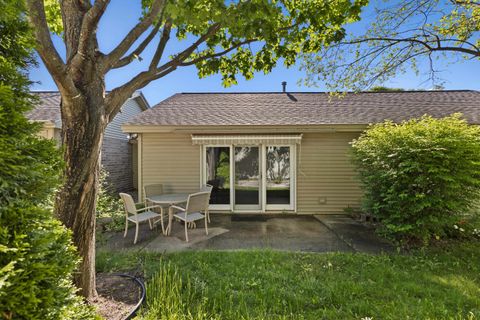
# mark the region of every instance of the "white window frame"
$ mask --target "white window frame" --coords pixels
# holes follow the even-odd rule
[[[263,168],[264,184],[264,188],[263,192],[264,194],[264,201],[263,206],[264,210],[269,211],[296,211],[296,165],[297,167],[296,158],[296,145],[282,144],[275,145],[271,144],[264,144],[263,149],[264,159],[262,159],[262,162],[265,167]],[[266,195],[267,191],[266,170],[266,159],[267,147],[290,147],[290,204],[267,204],[267,200]]]
[[[246,213],[259,212],[264,213],[268,211],[282,211],[297,212],[297,144],[267,144],[251,145],[259,147],[260,159],[261,180],[260,183],[260,209],[251,210],[245,209],[235,209],[234,178],[234,165],[234,149],[235,145],[219,144],[210,144],[204,145],[200,148],[200,161],[201,179],[200,184],[201,186],[205,184],[207,180],[206,153],[207,148],[212,147],[229,147],[230,163],[230,204],[211,204],[209,207],[210,210],[235,212],[236,213]],[[267,146],[282,147],[290,147],[290,204],[267,204],[266,193],[267,189],[266,178],[266,150]]]

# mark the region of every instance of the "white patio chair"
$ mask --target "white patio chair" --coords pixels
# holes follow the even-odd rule
[[[157,206],[157,208],[159,208],[162,219],[160,219],[161,226],[162,230],[162,233],[165,233],[164,218],[163,220],[164,214],[164,209],[168,208],[168,205],[160,205],[156,204],[153,202],[148,200],[149,197],[152,196],[162,195],[164,193],[163,190],[163,184],[150,184],[144,186],[143,189],[144,201],[146,206]],[[157,219],[154,223],[158,223]]]
[[[138,237],[139,225],[141,222],[148,221],[150,230],[154,228],[153,227],[152,220],[158,218],[163,220],[163,216],[150,210],[159,207],[157,206],[147,206],[143,208],[137,209],[136,205],[131,195],[124,193],[119,193],[120,196],[124,203],[124,207],[126,216],[126,223],[125,227],[124,238],[127,236],[128,230],[128,225],[129,221],[135,223],[136,227],[134,242],[135,245]]]
[[[184,222],[185,228],[185,237],[187,243],[188,241],[188,224],[193,223],[198,220],[205,219],[205,229],[206,235],[208,235],[207,218],[206,211],[208,211],[210,192],[197,192],[199,193],[190,194],[185,208],[180,207],[172,204],[171,208],[178,211],[172,216]]]
[[[209,201],[210,201],[212,189],[213,189],[213,186],[209,184],[206,184],[201,187],[200,192],[208,192],[209,194]],[[205,213],[207,217],[208,223],[211,223],[210,218],[208,206],[207,205],[207,209]]]

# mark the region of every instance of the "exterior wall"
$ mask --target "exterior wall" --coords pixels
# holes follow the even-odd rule
[[[133,190],[132,147],[128,141],[117,139],[109,138],[105,137],[103,141],[101,162],[103,167],[108,173],[108,180],[118,192],[125,191]]]
[[[156,183],[163,183],[165,193],[177,193],[191,192],[199,189],[200,181],[200,146],[196,146],[192,145],[190,134],[156,133],[144,133],[141,139],[142,161],[141,165],[142,183],[144,185]]]
[[[343,213],[343,209],[348,206],[357,208],[360,204],[361,192],[353,166],[350,162],[348,155],[350,147],[349,142],[358,137],[359,133],[307,133],[304,134],[297,158],[297,211],[301,213],[318,214]]]
[[[107,127],[105,131],[105,138],[111,138],[123,140],[128,140],[126,133],[121,130],[121,125],[129,120],[134,116],[143,111],[142,110],[138,103],[135,99],[128,99],[117,114]]]
[[[61,141],[61,130],[57,128],[49,127],[45,126],[39,131],[38,135],[41,137],[48,139],[55,139],[60,145]]]
[[[344,213],[343,209],[347,207],[359,207],[361,191],[355,177],[354,169],[348,158],[349,142],[358,136],[358,133],[340,133],[307,133],[303,135],[302,143],[297,149],[297,213],[302,214],[333,214]],[[167,192],[190,192],[198,189],[200,182],[200,146],[192,145],[190,133],[143,133],[139,143],[141,152],[140,174],[143,185],[154,183],[163,183]]]
[[[102,164],[104,168],[109,174],[109,182],[115,187],[116,191],[128,191],[134,189],[133,179],[134,179],[132,160],[133,153],[132,148],[126,133],[122,132],[120,125],[142,111],[135,99],[130,99],[122,106],[121,110],[109,124],[106,129],[102,147]]]

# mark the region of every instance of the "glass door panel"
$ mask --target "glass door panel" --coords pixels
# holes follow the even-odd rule
[[[260,209],[260,164],[259,157],[260,147],[234,147],[234,188],[235,209],[254,210]]]
[[[289,205],[290,203],[291,191],[290,193],[291,185],[290,154],[290,147],[286,146],[266,146],[266,205]]]
[[[213,187],[210,200],[210,204],[217,205],[221,205],[230,204],[230,147],[206,147],[206,183],[212,185]]]

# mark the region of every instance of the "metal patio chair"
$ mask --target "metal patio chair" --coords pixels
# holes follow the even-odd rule
[[[198,220],[205,219],[205,229],[206,235],[208,235],[207,218],[206,211],[207,213],[208,209],[210,194],[207,190],[203,192],[200,192],[189,195],[187,203],[185,209],[179,206],[173,205],[170,208],[177,211],[173,216],[179,220],[184,221],[185,229],[185,237],[187,243],[188,241],[188,224],[193,223]]]
[[[153,202],[148,199],[151,196],[156,196],[161,195],[164,193],[163,188],[163,184],[148,184],[143,187],[143,194],[146,207],[147,206],[157,206],[160,212],[161,217],[160,221],[162,230],[162,233],[165,233],[164,218],[167,215],[164,215],[165,211],[163,210],[168,208],[168,205],[160,205]],[[154,223],[158,223],[158,219],[157,221],[154,221]]]
[[[134,244],[136,244],[138,237],[139,225],[141,222],[148,221],[150,229],[153,229],[153,220],[159,218],[163,220],[163,216],[151,210],[159,206],[148,206],[138,209],[131,195],[124,193],[119,194],[123,201],[126,217],[125,226],[124,239],[127,235],[128,231],[128,223],[133,222],[136,226]]]

